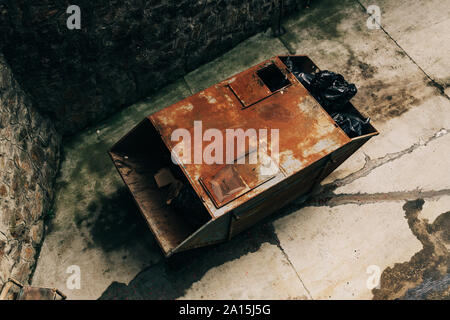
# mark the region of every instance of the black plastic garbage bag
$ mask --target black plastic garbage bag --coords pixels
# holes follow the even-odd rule
[[[366,128],[370,121],[369,118],[363,120],[360,116],[348,112],[348,102],[357,94],[357,89],[355,85],[346,81],[342,75],[326,70],[315,73],[304,73],[289,57],[286,61],[286,65],[290,71],[305,87],[326,110],[331,115],[333,119],[343,130],[347,135],[351,138],[363,135]]]
[[[311,87],[311,83],[315,77],[314,74],[304,73],[296,73],[298,74],[294,74],[305,87],[306,87],[309,91]]]
[[[302,73],[294,74],[322,105],[332,111],[338,111],[344,107],[349,101],[352,98],[356,95],[357,89],[355,85],[346,81],[342,75],[326,70],[313,74]]]
[[[324,103],[329,104],[329,106],[336,110],[345,105],[352,98],[356,95],[357,89],[355,85],[347,82],[342,75],[331,72],[326,70],[315,74],[315,77],[311,81],[311,87],[314,92],[322,98]]]
[[[333,119],[339,126],[350,138],[357,137],[362,135],[364,131],[364,126],[369,124],[370,118],[363,120],[358,116],[348,113],[335,113],[331,115]]]
[[[304,74],[298,66],[299,65],[294,64],[291,58],[289,57],[288,57],[285,63],[291,73],[298,78],[302,72]],[[301,81],[303,80],[298,79]]]

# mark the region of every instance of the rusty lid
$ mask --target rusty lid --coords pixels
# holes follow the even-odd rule
[[[212,216],[216,218],[229,211],[277,183],[295,174],[349,142],[350,138],[338,127],[329,115],[287,68],[278,57],[274,57],[233,77],[189,97],[148,117],[160,133],[169,150],[173,151],[180,140],[172,141],[172,133],[177,129],[185,129],[191,134],[193,146],[196,134],[200,136],[199,149],[194,147],[184,152],[190,153],[192,162],[180,164],[184,173]],[[270,143],[272,138],[271,133],[278,132],[278,141],[279,157],[274,157],[271,151],[273,145],[269,143],[264,147],[260,147],[260,135],[255,144],[250,141],[243,149],[239,150],[235,147],[233,151],[235,163],[226,164],[229,150],[224,150],[222,157],[225,164],[208,164],[202,159],[194,162],[196,154],[208,148],[212,141],[205,141],[200,137],[209,129],[215,129],[221,132],[223,137],[223,144],[226,148],[227,129],[254,130],[258,133],[266,131]],[[261,174],[262,169],[267,168],[268,164],[280,170]],[[249,158],[256,154],[261,155],[261,149],[266,156],[258,156],[256,163],[250,164]],[[201,121],[201,129],[198,125],[194,128],[195,121]]]

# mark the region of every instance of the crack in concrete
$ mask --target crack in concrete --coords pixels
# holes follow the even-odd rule
[[[428,199],[450,194],[450,189],[436,190],[428,190],[424,191],[420,189],[404,191],[398,191],[368,194],[357,193],[355,194],[337,194],[333,191],[340,187],[351,183],[370,174],[375,169],[385,164],[396,160],[408,154],[421,147],[426,146],[431,142],[450,133],[449,129],[441,129],[424,141],[418,142],[407,148],[401,151],[385,155],[384,157],[373,159],[366,155],[364,167],[359,170],[350,174],[345,177],[324,185],[319,185],[315,187],[307,197],[303,197],[293,202],[286,210],[297,210],[307,206],[313,206],[317,207],[322,206],[336,206],[348,204],[368,204],[383,201],[399,201],[410,200],[420,198]]]
[[[301,283],[304,289],[307,293],[310,300],[314,300],[314,299],[309,290],[301,278],[299,273],[298,273],[288,255],[284,250],[275,232],[274,235],[274,239],[278,248],[279,248],[283,255],[290,265],[297,277]]]
[[[417,149],[421,147],[426,146],[433,141],[442,137],[446,136],[450,131],[450,130],[446,129],[441,129],[433,135],[423,142],[418,142],[407,148],[403,150],[385,155],[384,157],[373,159],[366,155],[365,159],[365,163],[363,167],[359,170],[350,174],[344,178],[338,179],[328,184],[319,187],[312,193],[313,197],[321,196],[322,197],[333,197],[338,196],[333,192],[339,187],[350,184],[356,180],[367,176],[375,169],[385,164],[396,160],[406,155],[411,153]]]
[[[431,77],[406,51],[400,45],[387,31],[382,25],[377,23],[380,28],[394,43],[410,60],[411,62],[415,64],[418,68],[429,80],[431,85],[437,89],[440,93],[443,96],[449,100],[450,100],[450,97],[446,94],[445,89],[445,88]],[[367,12],[366,8],[359,0],[355,0],[361,7],[366,13],[369,17],[370,16]]]
[[[450,189],[445,189],[436,191],[434,190],[424,191],[417,189],[418,190],[390,192],[369,194],[334,194],[330,195],[324,194],[319,195],[310,199],[308,203],[309,206],[323,206],[325,205],[331,207],[349,204],[367,204],[376,203],[382,201],[411,201],[418,198],[425,199],[439,198],[440,196],[450,195]]]
[[[185,76],[182,77],[182,78],[185,85],[191,94],[192,96],[194,93],[194,91],[193,90],[188,83]]]

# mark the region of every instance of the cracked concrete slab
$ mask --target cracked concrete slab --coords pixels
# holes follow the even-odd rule
[[[250,253],[240,258],[223,264],[210,270],[198,281],[194,283],[180,299],[230,299],[234,300],[249,299],[308,299],[308,294],[302,284],[296,273],[291,267],[290,263],[277,246],[265,242],[257,252]]]
[[[369,30],[366,25],[367,15],[360,5],[355,1],[348,0],[336,2],[328,0],[311,4],[310,13],[293,20],[288,20],[284,26],[289,30],[282,38],[284,43],[296,54],[308,54],[320,68],[332,70],[343,74],[345,78],[357,85],[359,91],[352,101],[355,106],[371,117],[376,125],[397,117],[415,107],[420,106],[423,101],[434,97],[439,91],[433,87],[428,86],[428,80],[425,75],[398,47],[382,30]]]
[[[336,180],[343,179],[349,176],[355,172],[362,170],[366,164],[366,155],[363,150],[355,153],[333,172],[321,182],[322,186],[329,184],[336,181]]]
[[[382,157],[388,154],[397,152],[407,149],[412,145],[426,141],[432,137],[441,130],[449,128],[450,122],[450,118],[448,112],[450,105],[450,101],[440,95],[436,95],[424,101],[421,104],[398,117],[385,122],[375,122],[376,127],[381,133],[376,142],[370,140],[363,150],[369,157],[373,159]]]
[[[449,95],[450,85],[450,56],[443,52],[449,52],[450,34],[450,0],[430,0],[426,1],[414,0],[407,1],[407,7],[404,1],[375,0],[361,0],[361,4],[366,7],[370,5],[378,5],[381,10],[381,23],[383,27],[389,34],[428,75],[442,86],[448,96]]]
[[[375,121],[374,124],[380,132],[380,135],[366,143],[363,148],[353,155],[334,172],[325,179],[321,184],[324,185],[339,181],[338,186],[344,182],[338,180],[354,180],[366,175],[373,169],[400,157],[404,154],[412,152],[416,148],[446,131],[450,126],[450,118],[447,113],[450,108],[450,101],[439,95],[437,95],[428,99],[415,108],[410,110],[398,117],[383,122]],[[443,156],[439,161],[446,160]],[[366,166],[368,160],[370,165]]]
[[[374,246],[380,245],[379,254],[385,258],[392,253],[381,268],[411,259],[421,246],[411,233],[402,214],[402,200],[411,197],[426,195],[433,197],[445,195],[445,191],[436,193],[432,190],[448,189],[449,162],[445,156],[449,141],[444,141],[450,118],[448,114],[449,102],[435,87],[431,86],[427,77],[383,30],[369,30],[365,27],[367,14],[355,0],[336,3],[329,2],[329,7],[316,3],[309,14],[285,23],[289,31],[283,38],[285,44],[298,54],[308,54],[323,68],[340,71],[358,85],[359,93],[352,102],[368,114],[381,134],[367,143],[359,153],[353,156],[323,182],[325,204],[333,204],[333,208],[323,207],[310,207],[300,210],[296,215],[283,218],[274,224],[282,247],[292,261],[304,283],[314,298],[372,298],[372,293],[364,284],[365,271],[359,261],[352,261],[342,253],[333,254],[353,240],[369,224],[375,229],[362,232],[360,241],[373,241]],[[335,210],[343,210],[355,220],[367,219],[362,227],[355,227],[355,222],[327,216],[332,222],[319,217]],[[369,219],[383,219],[383,213],[388,223],[403,225],[392,228],[386,226],[380,230]],[[419,191],[409,194],[403,190],[430,190],[429,194]],[[372,247],[373,252],[364,252],[364,258],[370,257],[377,249]],[[390,238],[398,235],[405,237],[405,242]],[[379,235],[381,239],[370,238],[371,230]],[[302,253],[299,246],[304,240],[306,253]],[[408,11],[406,1],[398,1],[404,9]],[[310,253],[310,246],[320,253]],[[344,264],[350,271],[339,269]],[[437,209],[444,209],[446,204],[442,203]],[[314,21],[322,21],[310,28]],[[397,246],[395,250],[388,247],[393,244]],[[358,207],[347,203],[358,203]],[[387,239],[393,243],[383,243]],[[360,212],[361,218],[354,215]],[[348,274],[350,281],[345,281]]]
[[[360,178],[335,190],[335,194],[370,194],[394,192],[419,189],[423,191],[434,191],[450,189],[450,182],[449,159],[446,155],[450,153],[450,135],[447,131],[445,135],[437,137],[424,145],[417,145],[417,147],[395,160],[374,169],[366,176]]]
[[[368,271],[369,266],[377,266],[380,272],[389,266],[393,266],[396,262],[408,260],[418,251],[422,249],[421,243],[416,239],[409,228],[402,209],[403,202],[388,202],[361,206],[352,204],[334,207],[307,207],[274,222],[276,233],[280,241],[281,246],[288,256],[306,287],[314,299],[369,299],[373,296],[366,282],[374,275]]]

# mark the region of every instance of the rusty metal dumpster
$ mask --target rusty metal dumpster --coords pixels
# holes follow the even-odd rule
[[[277,56],[187,98],[147,117],[112,147],[109,152],[111,158],[163,251],[167,257],[181,251],[226,241],[300,196],[308,194],[312,188],[327,176],[372,137],[378,134],[377,130],[368,123],[362,135],[350,138],[291,72],[286,63],[286,58],[294,63],[297,69],[311,74],[320,70],[307,56]],[[167,203],[169,189],[159,176],[162,168],[170,173],[171,178],[183,182],[201,205],[195,213],[197,223],[191,223],[189,218],[194,212],[183,212]],[[205,161],[201,157],[214,140],[211,136],[228,138],[229,130],[244,132],[261,132],[265,139],[258,137],[256,141],[244,140],[243,146],[231,144],[232,152],[215,153],[214,158],[222,161]],[[194,147],[177,149],[181,140],[180,136],[173,133],[180,129],[194,137]],[[354,114],[360,114],[353,104],[349,103],[344,107]],[[276,169],[261,174],[268,166]],[[256,161],[248,161],[253,156]],[[262,140],[267,143],[260,146]]]

